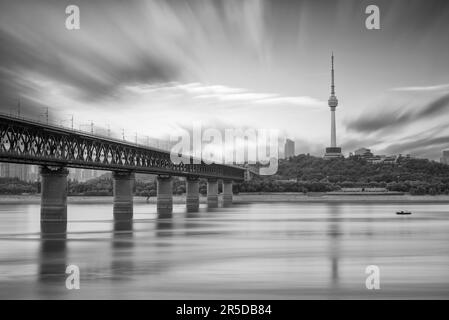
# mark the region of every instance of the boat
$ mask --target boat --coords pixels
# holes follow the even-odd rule
[[[398,215],[411,215],[411,212],[409,211],[399,211],[395,213]]]

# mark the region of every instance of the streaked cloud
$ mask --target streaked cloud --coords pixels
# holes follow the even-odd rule
[[[67,119],[67,114],[75,114],[75,121],[83,125],[92,120],[98,125],[110,124],[111,128],[125,129],[127,136],[165,135],[190,126],[196,121],[220,128],[228,127],[277,128],[286,136],[302,143],[297,149],[320,155],[329,141],[329,112],[326,101],[329,94],[329,54],[335,51],[337,92],[340,103],[337,109],[337,138],[347,153],[358,144],[395,152],[403,146],[421,154],[431,146],[407,144],[418,132],[435,131],[434,138],[445,137],[445,130],[436,131],[449,116],[447,110],[449,84],[447,56],[449,45],[449,1],[378,0],[378,4],[386,14],[379,32],[367,32],[360,21],[364,3],[356,0],[336,1],[285,1],[269,0],[163,1],[76,0],[81,12],[81,30],[71,32],[64,28],[66,2],[49,0],[1,0],[0,8],[0,112],[15,110],[20,97],[23,114],[38,118],[48,106],[52,118]],[[435,144],[433,154],[435,159],[441,145]]]
[[[388,96],[381,104],[372,107],[370,111],[350,120],[346,124],[347,129],[359,138],[365,145],[377,147],[377,151],[387,154],[408,153],[419,156],[437,159],[442,149],[447,148],[449,133],[446,120],[449,116],[449,93],[442,94],[438,91],[423,92],[421,96],[410,96],[411,92],[402,92],[401,98]]]
[[[407,108],[405,103],[398,105],[383,106],[374,108],[374,112],[367,113],[347,123],[347,129],[359,132],[374,132],[392,127],[394,127],[398,130],[404,129],[402,125],[424,120],[430,117],[436,117],[445,114],[449,115],[449,94],[444,94],[423,104]]]
[[[442,85],[424,86],[418,86],[402,87],[392,88],[391,91],[417,91],[415,92],[430,91],[449,90],[449,84],[440,84]]]
[[[275,96],[277,97],[262,99],[264,100],[259,100],[255,101],[255,103],[266,104],[288,104],[302,106],[323,107],[327,107],[327,101],[323,101],[307,96],[299,96],[295,97],[289,96]]]
[[[247,89],[241,88],[235,88],[222,85],[207,85],[197,82],[184,84],[176,82],[169,82],[169,83],[154,85],[145,85],[127,86],[127,89],[136,92],[144,93],[157,92],[183,92],[190,95],[194,99],[212,99],[218,102],[237,102],[279,106],[280,105],[294,105],[302,107],[322,107],[327,105],[327,102],[323,101],[307,96],[283,96],[278,93],[273,93],[251,92]]]
[[[179,84],[172,87],[183,90],[194,95],[194,98],[207,99],[216,99],[221,101],[250,102],[258,104],[266,104],[279,105],[290,104],[300,106],[322,106],[326,105],[326,102],[307,96],[299,96],[295,97],[289,96],[283,96],[277,93],[272,93],[250,92],[249,90],[241,88],[234,88],[221,85],[204,85],[200,83],[193,83],[189,84]]]

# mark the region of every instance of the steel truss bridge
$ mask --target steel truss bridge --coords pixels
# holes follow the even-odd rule
[[[221,179],[240,181],[244,180],[245,168],[231,165],[215,164],[207,164],[203,161],[196,161],[191,157],[187,158],[187,163],[173,163],[170,158],[170,152],[135,144],[128,142],[64,128],[35,121],[0,114],[0,162],[19,163],[46,166],[54,166],[130,172],[198,178]]]

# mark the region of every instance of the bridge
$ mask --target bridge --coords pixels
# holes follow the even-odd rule
[[[67,222],[67,182],[68,168],[82,168],[113,171],[113,213],[115,218],[124,219],[133,219],[133,187],[136,173],[157,174],[157,212],[161,214],[172,214],[173,202],[172,189],[174,176],[186,177],[186,201],[187,211],[192,212],[199,210],[199,178],[207,179],[207,205],[212,208],[218,206],[218,181],[221,180],[223,185],[223,206],[232,205],[232,181],[244,181],[246,169],[238,166],[218,164],[207,164],[203,160],[190,157],[182,157],[187,161],[176,163],[172,162],[168,151],[66,128],[22,118],[0,114],[0,162],[19,163],[40,166],[41,184],[41,221]]]

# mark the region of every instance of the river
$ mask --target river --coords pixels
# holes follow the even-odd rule
[[[175,205],[173,216],[158,218],[155,206],[143,203],[134,204],[134,222],[115,222],[112,218],[112,204],[69,204],[67,232],[44,234],[40,232],[39,204],[0,204],[0,299],[259,299],[332,299],[449,298],[449,205],[441,204],[343,203],[291,203],[236,204],[229,208],[208,209],[202,204],[199,213],[186,213],[183,205]],[[80,289],[66,289],[66,267],[70,265],[78,266],[80,273]],[[371,290],[366,288],[366,269],[370,264],[378,267],[380,288]],[[400,209],[412,210],[412,216],[399,216],[394,213]]]

